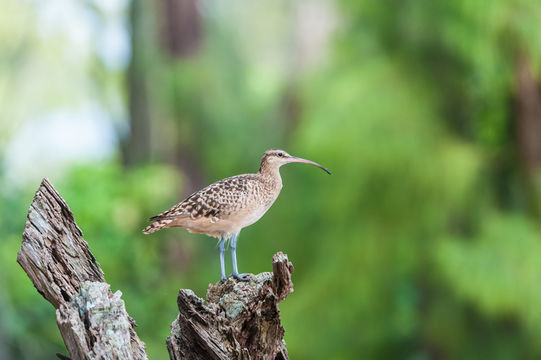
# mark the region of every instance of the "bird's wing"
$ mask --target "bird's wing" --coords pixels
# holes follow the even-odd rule
[[[248,199],[250,188],[254,179],[252,174],[247,174],[227,178],[214,183],[191,195],[181,202],[164,212],[151,218],[150,221],[183,217],[190,217],[193,219],[204,217],[214,218],[216,220],[228,215],[232,212],[241,208],[245,204]]]

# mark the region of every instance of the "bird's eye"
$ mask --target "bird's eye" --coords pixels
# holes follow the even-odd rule
[[[278,155],[279,157],[283,157],[283,153],[281,152],[279,152]]]

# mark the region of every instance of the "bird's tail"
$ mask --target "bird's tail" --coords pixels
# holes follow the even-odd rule
[[[159,230],[165,227],[170,224],[173,220],[174,219],[166,218],[161,218],[163,219],[158,219],[144,229],[143,232],[145,234],[149,234]]]

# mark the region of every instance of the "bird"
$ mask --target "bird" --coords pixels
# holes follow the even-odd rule
[[[200,233],[219,239],[218,244],[220,259],[221,281],[226,281],[225,268],[225,249],[226,241],[230,240],[229,244],[231,252],[233,272],[230,276],[242,281],[249,280],[250,274],[238,272],[236,253],[237,239],[241,230],[257,221],[266,213],[277,198],[282,188],[282,181],[279,170],[281,166],[290,163],[305,163],[319,167],[330,175],[330,171],[318,163],[290,155],[286,151],[278,149],[270,149],[263,153],[258,172],[233,176],[215,182],[189,196],[184,200],[165,211],[148,219],[153,222],[143,230],[143,234],[149,234],[164,228],[184,228],[193,233]]]

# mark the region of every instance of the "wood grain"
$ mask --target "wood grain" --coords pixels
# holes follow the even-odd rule
[[[22,244],[17,260],[32,281],[37,291],[56,308],[57,324],[72,359],[147,359],[144,343],[140,340],[134,330],[135,322],[127,313],[119,290],[114,295],[105,281],[103,272],[82,236],[82,232],[75,222],[73,215],[67,204],[48,180],[44,178],[30,207],[24,231]]]
[[[186,359],[289,359],[283,338],[285,329],[281,326],[278,303],[294,290],[290,275],[294,270],[286,255],[280,252],[273,257],[273,273],[266,272],[255,275],[248,281],[241,281],[231,278],[224,282],[209,285],[205,301],[197,296],[190,290],[181,289],[177,299],[179,315],[172,325],[171,335],[167,338],[167,345],[171,360]]]
[[[26,272],[40,294],[56,308],[57,323],[71,359],[116,359],[141,360],[148,359],[144,344],[134,331],[135,323],[126,311],[120,290],[113,294],[98,263],[92,254],[68,206],[49,181],[44,178],[30,207],[17,260]],[[188,289],[180,289],[177,300],[179,314],[171,327],[171,333],[166,342],[170,358],[175,360],[186,359],[252,359],[287,360],[288,356],[284,340],[284,329],[281,325],[278,303],[294,290],[290,275],[295,270],[285,254],[279,252],[273,258],[273,273],[266,272],[251,276],[250,281],[241,281],[231,278],[226,281],[209,285],[205,301]],[[62,354],[56,354],[59,359],[70,359]]]

